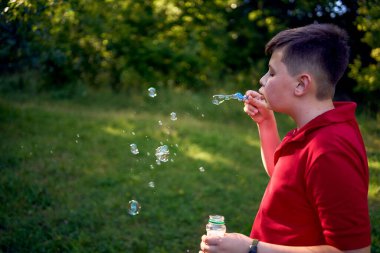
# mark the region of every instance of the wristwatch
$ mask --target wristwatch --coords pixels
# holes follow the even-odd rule
[[[257,253],[257,248],[259,241],[260,240],[254,239],[253,238],[252,244],[250,245],[249,252],[247,253]]]

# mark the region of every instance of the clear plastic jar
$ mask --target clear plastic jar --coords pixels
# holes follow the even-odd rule
[[[206,226],[207,236],[219,236],[223,237],[226,231],[226,228],[224,220],[224,216],[216,215],[210,215],[209,218],[208,222]]]

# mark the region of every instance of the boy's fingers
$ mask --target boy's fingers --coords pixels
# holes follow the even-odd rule
[[[255,107],[255,109],[260,108],[265,108],[266,106],[266,102],[261,97],[257,97],[253,98],[252,97],[248,97],[247,101],[246,101],[245,105],[249,105]]]
[[[249,114],[254,114],[258,112],[258,109],[255,107],[249,104],[246,104],[244,108],[244,111]]]
[[[250,97],[256,99],[262,100],[263,99],[263,95],[257,91],[249,90],[248,91],[247,90],[245,94],[248,98]]]
[[[220,243],[221,237],[217,236],[210,236],[206,237],[204,241],[208,246],[217,245]]]

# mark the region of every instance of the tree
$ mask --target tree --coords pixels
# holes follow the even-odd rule
[[[370,58],[366,55],[358,55],[350,66],[350,77],[356,80],[358,85],[355,87],[355,91],[363,93],[366,98],[363,102],[371,111],[378,111],[380,104],[378,97],[380,93],[380,5],[380,1],[376,0],[369,0],[365,1],[359,1],[360,6],[358,11],[359,13],[355,23],[358,30],[364,32],[363,42],[370,46],[371,49],[370,54]]]
[[[0,2],[0,74],[15,72],[32,69],[40,73],[48,87],[58,88],[80,83],[96,88],[109,87],[116,92],[134,88],[144,88],[153,84],[173,85],[196,89],[213,87],[221,83],[225,86],[232,85],[234,89],[252,88],[252,84],[257,85],[260,77],[266,71],[267,58],[264,54],[265,43],[278,31],[315,22],[336,24],[347,30],[351,38],[352,57],[350,74],[344,76],[337,88],[337,96],[352,98],[360,102],[364,102],[373,106],[377,104],[374,94],[379,92],[378,64],[380,59],[379,38],[379,0],[358,1],[344,0],[303,1],[287,0],[150,0],[143,1],[123,0],[102,0],[98,1],[82,0],[25,0],[21,1],[9,0]]]

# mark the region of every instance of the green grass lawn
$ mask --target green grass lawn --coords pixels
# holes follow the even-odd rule
[[[256,126],[243,111],[241,101],[228,101],[218,106],[211,104],[211,94],[158,90],[158,97],[150,98],[147,93],[130,95],[94,94],[68,99],[57,99],[47,96],[0,95],[0,252],[194,252],[198,252],[201,237],[204,233],[209,213],[225,215],[228,231],[248,234],[268,179],[262,167]],[[373,252],[380,252],[380,120],[359,116],[368,151],[371,174],[371,182],[369,196],[373,235]],[[163,144],[169,146],[170,154],[169,162],[156,164],[155,149]],[[141,205],[140,213],[135,216],[128,215],[128,204],[129,200],[137,200]],[[289,119],[279,115],[280,132],[283,136],[293,125]],[[133,155],[130,150],[131,143],[136,143],[140,151],[138,155]],[[176,112],[178,119],[174,121],[170,120],[170,112]]]

